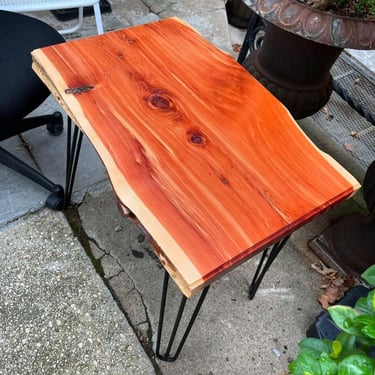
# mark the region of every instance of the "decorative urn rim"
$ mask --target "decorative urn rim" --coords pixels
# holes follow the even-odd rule
[[[248,7],[267,21],[285,30],[305,38],[316,42],[333,46],[340,48],[346,48],[366,50],[375,49],[375,20],[366,20],[357,18],[345,17],[322,11],[312,8],[296,0],[242,0]]]

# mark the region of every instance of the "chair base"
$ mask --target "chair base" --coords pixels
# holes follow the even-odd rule
[[[62,186],[54,183],[37,171],[1,147],[0,148],[0,163],[24,176],[53,193],[46,199],[46,206],[53,210],[60,210],[63,208],[64,196],[64,190]],[[23,119],[13,125],[20,133],[24,131],[38,127],[42,125],[46,125],[47,129],[51,135],[57,136],[63,132],[63,118],[60,112],[56,112],[50,115],[39,116]]]
[[[62,186],[54,183],[34,169],[4,149],[5,148],[0,147],[0,163],[15,171],[28,178],[39,185],[52,192],[52,194],[47,198],[46,203],[47,207],[53,210],[60,210],[63,208],[64,194],[64,190]]]

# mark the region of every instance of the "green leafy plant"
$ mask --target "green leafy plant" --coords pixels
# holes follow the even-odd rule
[[[373,0],[358,0],[354,7],[355,11],[355,15],[358,17],[362,17],[360,16],[365,12],[367,12],[369,14],[369,18],[375,18],[375,1]]]
[[[375,347],[375,288],[369,291],[366,297],[360,297],[357,301],[354,307],[339,305],[332,306],[328,308],[328,313],[341,332],[334,340],[311,338],[306,338],[300,342],[300,352],[295,360],[289,364],[289,374],[294,375],[375,375],[375,359],[369,356],[370,350]],[[363,279],[372,286],[375,287],[375,265],[373,265],[362,274]]]
[[[335,13],[339,15],[359,18],[368,19],[375,19],[375,0],[298,0],[312,7],[324,11],[329,11]]]

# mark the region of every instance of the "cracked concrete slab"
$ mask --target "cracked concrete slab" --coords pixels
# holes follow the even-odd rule
[[[206,0],[203,2],[200,0],[182,0],[178,1],[148,0],[143,1],[148,5],[153,13],[157,14],[160,18],[179,17],[197,30],[203,36],[219,48],[229,53],[233,53],[230,41],[230,38],[224,2],[221,0]]]
[[[97,255],[104,273],[107,277],[108,282],[125,311],[133,326],[147,322],[146,327],[142,328],[143,340],[148,342],[151,338],[147,336],[152,323],[148,321],[148,308],[143,301],[147,303],[156,303],[157,299],[150,296],[144,297],[141,291],[144,286],[155,282],[154,272],[160,276],[156,278],[159,282],[162,272],[162,267],[153,252],[142,231],[132,223],[121,216],[109,185],[107,188],[94,191],[86,196],[85,203],[80,206],[78,210],[81,222],[89,241],[90,246]],[[97,215],[98,211],[104,221],[94,219]],[[141,276],[134,279],[133,274]],[[119,272],[119,265],[122,271]],[[96,251],[99,247],[100,252]],[[128,266],[123,267],[124,263]]]
[[[0,374],[109,374],[155,374],[154,368],[146,355],[112,296],[95,270],[80,244],[73,234],[62,213],[44,210],[0,229],[0,261],[2,265],[0,276]]]
[[[149,331],[151,326],[147,312],[147,306],[146,306],[142,296],[129,275],[124,271],[109,280],[108,279],[109,284],[113,291],[122,291],[117,297],[126,314],[131,321],[132,325],[138,332],[138,336],[142,338],[144,342],[149,340]]]
[[[135,25],[142,24],[154,21],[159,19],[160,17],[149,8],[143,1],[139,0],[120,0],[111,3],[112,7],[112,12],[122,23],[123,27]]]

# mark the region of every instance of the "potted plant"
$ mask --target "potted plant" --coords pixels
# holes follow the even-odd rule
[[[300,342],[300,352],[294,361],[289,364],[289,374],[294,375],[371,375],[375,374],[375,360],[372,355],[375,347],[375,289],[371,289],[366,296],[358,299],[354,307],[339,305],[335,305],[328,308],[328,313],[333,321],[341,331],[334,340],[313,338],[306,338]],[[374,288],[375,284],[375,265],[373,265],[362,274],[363,279]]]
[[[332,91],[332,78],[330,74],[330,69],[344,48],[368,50],[375,48],[375,0],[242,0],[247,6],[267,23],[267,31],[264,37],[261,47],[247,57],[243,63],[244,67],[254,76],[288,108],[294,118],[299,119],[309,116],[317,111],[327,103]],[[358,5],[351,7],[359,13],[344,15],[340,14],[339,5],[351,2]],[[325,11],[321,6],[325,1],[330,4]]]

